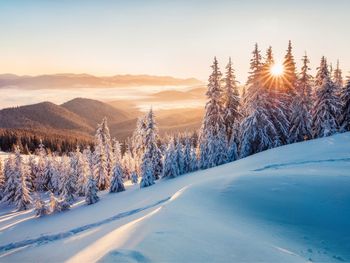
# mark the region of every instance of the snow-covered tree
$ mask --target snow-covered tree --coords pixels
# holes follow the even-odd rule
[[[169,142],[168,146],[165,152],[164,161],[163,167],[164,167],[163,171],[163,175],[162,177],[172,178],[176,177],[180,174],[179,169],[179,168],[176,158],[177,160],[177,155],[174,143],[174,138],[172,138]]]
[[[61,159],[61,169],[60,169],[62,180],[61,195],[62,199],[71,204],[75,199],[76,201],[76,177],[75,179],[73,175],[72,177],[72,169],[70,165],[70,161],[68,157],[64,155]]]
[[[262,65],[260,53],[256,44],[255,46],[250,68],[251,69],[247,84],[247,88],[243,112],[245,113],[245,117],[240,125],[240,157],[244,157],[261,151],[275,147],[281,144],[281,138],[279,132],[276,126],[281,120],[277,116],[283,116],[283,112],[278,112],[279,107],[271,102],[278,102],[274,96],[272,97],[271,89],[273,88],[270,83],[266,82],[264,78],[266,73],[273,62],[272,59],[272,53],[268,56],[268,60]],[[276,113],[279,115],[272,116]]]
[[[283,64],[284,70],[284,76],[283,81],[284,89],[286,97],[286,101],[285,102],[287,107],[291,106],[293,96],[296,94],[297,77],[296,70],[296,66],[293,55],[292,54],[292,46],[291,41],[289,41],[286,55],[285,55]]]
[[[55,196],[51,191],[50,194],[50,213],[63,212],[61,211],[69,210],[70,208],[70,203],[65,200],[64,199],[60,200],[56,197]]]
[[[13,154],[10,154],[6,160],[5,159],[4,168],[4,178],[5,178],[3,195],[2,202],[13,203],[15,199],[16,188],[18,183],[18,179],[16,178],[15,169],[15,158]]]
[[[207,93],[208,101],[205,108],[205,115],[202,124],[199,141],[200,149],[200,165],[202,169],[213,167],[225,163],[227,160],[227,138],[225,128],[223,112],[222,99],[221,75],[216,57],[215,56],[212,68],[212,73],[209,78],[208,89]]]
[[[154,169],[153,168],[152,157],[150,153],[149,149],[145,151],[142,159],[141,168],[141,177],[140,188],[142,188],[150,186],[154,184],[154,177],[153,173]]]
[[[45,172],[46,164],[46,154],[47,154],[44,146],[41,140],[39,146],[39,148],[37,150],[37,159],[35,171],[35,189],[38,191],[46,191],[47,189],[48,179]]]
[[[179,175],[181,175],[185,173],[184,155],[183,150],[183,146],[179,137],[176,139],[175,152],[175,161],[178,167]]]
[[[46,215],[49,214],[49,210],[46,205],[45,203],[42,199],[38,193],[35,197],[34,202],[34,211],[36,216],[41,217]]]
[[[334,84],[330,78],[326,59],[322,57],[320,66],[318,69],[316,77],[316,88],[314,97],[315,101],[312,113],[313,122],[312,124],[313,134],[314,138],[329,136],[335,133],[339,130],[338,117],[340,115],[341,105],[340,100],[336,93],[336,88]]]
[[[187,136],[186,136],[184,144],[183,155],[183,162],[184,166],[183,173],[186,173],[184,174],[191,172],[191,166],[192,158],[191,153],[192,147],[190,138]]]
[[[227,141],[230,141],[232,136],[234,127],[241,117],[239,110],[240,100],[239,96],[238,87],[235,75],[234,70],[232,66],[231,58],[229,58],[229,62],[227,66],[226,65],[225,84],[223,94],[224,105],[223,114],[224,121],[227,137]]]
[[[111,193],[124,191],[125,189],[122,176],[123,176],[123,173],[121,163],[121,158],[120,145],[118,141],[115,141],[114,146],[114,165],[113,169],[112,180],[110,186],[110,191]]]
[[[88,205],[93,204],[99,201],[99,198],[97,194],[98,190],[97,184],[95,179],[94,179],[92,174],[90,174],[87,179],[85,190],[85,200]]]
[[[333,77],[333,81],[337,90],[337,93],[339,93],[343,87],[344,84],[342,75],[342,71],[339,66],[339,60],[337,60],[337,65],[335,71],[334,69]]]
[[[341,123],[341,131],[350,131],[350,77],[347,81],[346,85],[341,90],[341,97],[342,107],[340,119]]]
[[[96,132],[95,139],[94,163],[94,169],[95,177],[99,190],[104,190],[108,188],[110,183],[110,179],[112,171],[113,161],[113,152],[110,135],[108,127],[106,118],[104,118],[101,124],[99,124]]]
[[[16,206],[19,211],[23,210],[27,210],[30,206],[32,202],[32,199],[30,195],[29,168],[25,162],[23,161],[23,157],[21,156],[19,147],[17,146],[16,145],[15,152],[15,165],[14,174],[15,182],[16,186],[15,187],[16,189],[14,198],[14,202]]]
[[[74,178],[75,183],[76,182],[77,193],[80,197],[85,195],[85,188],[87,180],[87,177],[90,172],[90,169],[88,161],[85,157],[80,151],[80,149],[78,145],[75,152],[71,154],[70,162],[72,171],[72,175]]]
[[[295,97],[293,98],[292,111],[290,122],[289,141],[291,143],[302,141],[308,139],[312,138],[311,131],[311,113],[310,115],[312,101],[311,96],[312,89],[311,88],[311,76],[308,72],[310,69],[308,65],[309,64],[309,60],[306,54],[305,54],[302,60],[303,64],[299,78],[297,84],[297,88]]]

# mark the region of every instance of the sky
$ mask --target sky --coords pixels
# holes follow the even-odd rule
[[[230,0],[200,1],[188,0],[184,1],[152,0],[137,1],[75,0],[46,1],[16,0],[0,0],[0,73],[12,73],[22,75],[34,75],[60,73],[88,73],[96,75],[137,74],[168,75],[178,77],[195,77],[201,80],[207,80],[213,58],[217,55],[222,71],[231,56],[239,82],[245,82],[249,68],[249,62],[254,44],[256,41],[264,54],[268,46],[272,45],[276,60],[282,60],[289,40],[293,42],[293,53],[300,68],[300,59],[306,51],[310,57],[312,70],[316,68],[323,54],[335,65],[338,58],[345,75],[350,71],[350,52],[348,52],[350,40],[348,14],[350,10],[350,1],[344,0],[325,1],[295,0],[291,1],[255,0],[240,1]]]

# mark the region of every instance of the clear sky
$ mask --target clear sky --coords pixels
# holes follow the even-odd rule
[[[316,67],[322,55],[327,56],[329,61],[335,63],[338,58],[345,74],[350,70],[350,17],[350,1],[344,0],[322,1],[297,0],[289,1],[268,1],[217,0],[213,1],[173,0],[114,1],[66,0],[51,1],[11,0],[0,0],[0,73],[28,74],[33,75],[52,73],[89,73],[98,75],[137,74],[170,75],[180,77],[196,77],[205,81],[209,73],[213,56],[217,55],[222,69],[231,55],[239,80],[245,81],[249,67],[249,62],[254,43],[258,42],[264,54],[268,45],[272,45],[276,58],[283,58],[289,38],[293,41],[294,55],[298,64],[305,50],[310,55],[312,69]]]

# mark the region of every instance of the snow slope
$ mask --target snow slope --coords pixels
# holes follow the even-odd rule
[[[114,194],[102,193],[100,202],[87,207],[83,202],[78,202],[71,211],[36,219],[31,211],[17,213],[9,208],[1,208],[0,213],[0,262],[55,262],[59,261],[78,262],[152,262],[156,261],[189,262],[337,262],[350,261],[350,132],[326,138],[286,146],[260,153],[226,165],[182,176],[174,179],[161,181],[148,188],[140,189],[136,186],[129,186],[126,192]]]

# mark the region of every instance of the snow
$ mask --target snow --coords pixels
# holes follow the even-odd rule
[[[161,180],[150,187],[140,189],[138,185],[126,184],[126,191],[119,193],[99,193],[100,201],[89,206],[80,201],[68,211],[39,218],[35,218],[33,210],[18,212],[2,205],[0,211],[0,262],[55,262],[59,261],[80,262],[214,262],[337,262],[350,261],[350,132],[325,138],[285,146],[262,152],[232,163],[166,180]]]

